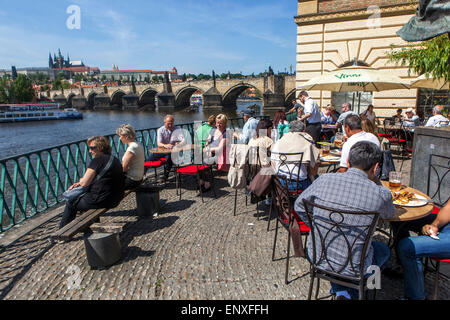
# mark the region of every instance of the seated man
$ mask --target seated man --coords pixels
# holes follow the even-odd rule
[[[377,145],[366,141],[360,141],[351,148],[348,159],[348,170],[344,173],[330,173],[321,175],[316,181],[297,198],[294,207],[295,211],[306,225],[308,220],[305,213],[302,198],[311,201],[317,204],[341,210],[354,211],[378,212],[383,219],[393,218],[395,211],[390,190],[382,186],[376,176],[376,171],[381,159],[381,151]],[[364,235],[357,239],[355,235],[359,235],[360,230],[351,225],[356,226],[371,223],[363,214],[349,219],[345,218],[345,224],[350,228],[347,238],[350,243],[356,241],[352,253],[353,261],[346,265],[346,258],[342,251],[346,249],[342,247],[342,241],[331,241],[328,245],[328,261],[336,270],[344,267],[342,275],[352,275],[351,263],[355,269],[359,269],[360,263],[360,256],[357,252],[362,250]],[[372,265],[383,266],[389,260],[390,251],[386,244],[373,241],[365,259],[366,268]],[[358,298],[358,290],[331,283],[332,293],[336,295],[336,299]],[[329,220],[329,212],[315,208],[313,214],[321,217],[325,220]],[[309,256],[312,257],[312,237],[308,237],[307,246]],[[323,260],[319,265],[326,269],[330,268],[328,262]],[[333,234],[328,234],[327,239],[334,239]],[[339,235],[336,231],[331,230],[330,233],[334,232]]]
[[[342,148],[342,153],[341,157],[340,166],[338,172],[343,172],[347,171],[347,162],[349,155],[350,150],[354,144],[360,141],[366,141],[374,143],[380,149],[380,143],[378,137],[371,133],[366,132],[362,130],[362,120],[357,114],[346,116],[344,123],[344,127],[347,134],[348,139],[344,144]]]
[[[180,128],[174,125],[174,118],[170,115],[166,115],[164,119],[164,125],[160,127],[157,131],[157,148],[173,149],[174,146],[178,144],[183,144],[185,141],[185,139]],[[148,160],[151,161],[156,161],[162,158],[166,159],[163,181],[166,181],[173,164],[171,156],[171,153],[152,153]]]
[[[439,127],[442,125],[448,124],[449,122],[449,120],[442,115],[443,110],[443,106],[439,105],[436,105],[433,109],[433,116],[429,118],[425,126],[430,127]]]
[[[422,230],[423,235],[403,238],[398,244],[397,249],[397,253],[403,268],[404,280],[404,298],[414,300],[421,300],[425,299],[424,277],[423,273],[422,258],[427,257],[450,258],[450,200],[439,212],[432,223],[423,225]],[[429,236],[433,234],[438,236],[440,240],[435,240]]]
[[[336,123],[338,128],[342,127],[343,129],[343,133],[348,136],[346,133],[344,125],[344,121],[348,115],[357,115],[356,113],[352,111],[352,107],[350,103],[347,102],[342,104],[342,113],[339,117]]]
[[[330,105],[328,105],[325,110],[321,114],[321,121],[322,125],[336,125],[336,121],[332,114],[333,107]],[[326,128],[322,128],[322,133],[326,136],[327,140],[329,140],[333,137],[334,133],[333,129]]]
[[[418,116],[413,114],[415,113],[414,112],[412,108],[409,108],[405,111],[406,117],[403,118],[403,126],[409,128],[407,129],[411,128],[411,129],[415,127],[420,125],[420,121]]]
[[[233,137],[237,139],[239,144],[248,144],[249,140],[254,137],[255,131],[258,124],[258,120],[257,119],[253,117],[253,111],[248,109],[244,111],[243,112],[243,118],[245,123],[243,127],[241,135],[236,132],[234,133]]]
[[[301,121],[292,121],[290,124],[290,128],[288,133],[284,134],[282,138],[277,141],[272,148],[271,160],[275,171],[278,175],[286,177],[288,182],[288,187],[290,191],[305,190],[311,183],[311,177],[315,177],[317,174],[319,164],[318,159],[320,155],[319,149],[315,147],[312,137],[305,132],[305,124]],[[281,157],[280,161],[280,153],[298,153],[303,152],[302,164],[299,169],[298,165],[301,155],[287,155],[286,160],[290,163],[284,164]]]

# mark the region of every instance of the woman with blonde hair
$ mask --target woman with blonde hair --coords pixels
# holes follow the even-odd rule
[[[66,202],[66,206],[59,225],[60,229],[75,219],[77,212],[83,212],[90,209],[105,208],[114,208],[119,204],[124,195],[124,177],[120,161],[115,157],[111,155],[111,147],[108,139],[102,136],[96,136],[88,139],[87,143],[89,151],[93,158],[90,163],[84,175],[80,180],[69,187],[69,190],[79,187],[83,187],[88,191],[75,199]]]
[[[145,157],[144,150],[141,144],[136,142],[136,134],[132,126],[128,124],[122,124],[116,131],[120,138],[120,141],[125,145],[127,145],[127,149],[122,159],[122,163],[123,171],[125,175],[125,190],[134,188],[140,185],[142,181],[144,173],[144,167]]]
[[[228,172],[229,168],[228,159],[228,155],[229,151],[226,146],[227,142],[226,128],[227,128],[228,117],[224,114],[220,114],[216,116],[216,128],[211,129],[206,145],[209,149],[206,149],[214,155],[218,155],[218,170],[221,171]]]

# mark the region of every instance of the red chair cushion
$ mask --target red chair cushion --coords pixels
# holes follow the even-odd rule
[[[382,137],[387,135],[384,133],[378,133],[378,136]]]
[[[187,174],[192,173],[190,174],[199,172],[204,171],[210,168],[209,166],[205,165],[189,165],[178,169],[177,172],[178,173],[183,173]]]
[[[407,141],[404,139],[392,138],[388,138],[389,142],[392,143],[403,143]]]
[[[439,262],[450,263],[450,258],[430,258],[433,260]]]
[[[296,191],[290,191],[289,193],[292,195],[297,195],[301,194],[304,190],[298,190]]]
[[[295,219],[299,225],[300,229],[300,231],[304,233],[308,233],[310,232],[310,228],[300,219],[293,209],[292,210],[293,214]],[[289,220],[285,219],[283,219],[284,223],[289,224]]]
[[[167,161],[163,160],[165,161],[159,160],[155,161],[145,161],[144,163],[144,167],[154,167],[152,168],[156,167],[159,167],[163,165]]]
[[[440,210],[440,208],[435,206],[433,208],[432,214],[438,214]]]

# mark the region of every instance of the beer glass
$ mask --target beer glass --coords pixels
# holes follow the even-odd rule
[[[344,137],[343,133],[339,132],[336,132],[335,137],[334,144],[339,148],[341,148],[343,143],[343,137]]]
[[[389,174],[389,188],[394,191],[396,191],[400,190],[402,183],[402,173],[400,172],[391,171]]]

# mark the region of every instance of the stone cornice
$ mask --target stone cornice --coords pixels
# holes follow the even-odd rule
[[[336,12],[328,12],[311,14],[296,16],[295,19],[295,23],[299,26],[324,23],[336,22],[354,20],[366,19],[373,15],[373,12],[367,12],[367,8],[363,9],[351,10]],[[380,6],[380,13],[381,17],[401,15],[404,14],[413,14],[416,12],[417,4],[405,4],[401,5]]]

